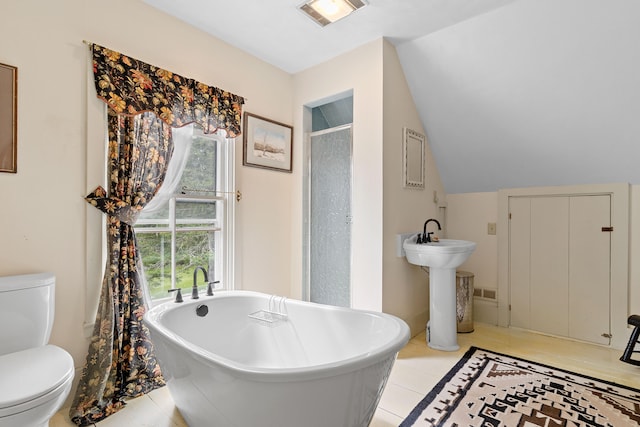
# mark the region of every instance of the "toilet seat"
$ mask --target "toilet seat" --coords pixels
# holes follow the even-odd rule
[[[72,357],[65,350],[53,345],[46,345],[41,347],[33,348],[0,356],[0,378],[2,378],[2,387],[0,387],[0,418],[28,410],[42,404],[55,397],[62,391],[69,387],[74,374],[74,366]]]

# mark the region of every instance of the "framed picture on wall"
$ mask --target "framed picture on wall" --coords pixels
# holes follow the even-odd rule
[[[425,173],[424,161],[425,157],[425,146],[426,136],[407,128],[403,128],[403,171],[404,181],[403,183],[405,188],[420,189],[424,189]]]
[[[3,64],[0,64],[0,172],[17,173],[17,67]]]
[[[268,169],[286,172],[292,172],[292,137],[293,127],[288,125],[249,113],[245,112],[243,124],[243,165]]]

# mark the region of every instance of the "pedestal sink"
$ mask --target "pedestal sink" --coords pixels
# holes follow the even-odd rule
[[[417,234],[405,240],[403,246],[409,263],[429,268],[429,281],[430,317],[427,327],[427,344],[433,349],[448,351],[455,351],[459,349],[457,342],[456,294],[456,267],[460,266],[469,257],[476,247],[476,243],[470,241],[449,239],[442,239],[437,242],[421,244],[416,244]]]

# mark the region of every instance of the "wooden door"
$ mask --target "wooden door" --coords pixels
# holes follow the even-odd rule
[[[601,230],[610,225],[610,196],[606,195],[579,196],[512,197],[509,201],[510,224],[509,230],[510,325],[555,335],[604,344],[609,344],[610,318],[610,233]]]

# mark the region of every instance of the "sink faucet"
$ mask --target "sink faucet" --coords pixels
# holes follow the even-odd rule
[[[208,275],[206,269],[203,267],[199,266],[194,269],[193,277],[192,298],[193,299],[198,299],[199,297],[198,293],[197,280],[197,274],[199,270],[203,272],[205,282],[208,282]]]
[[[428,219],[424,224],[422,239],[422,243],[428,243],[432,241],[431,238],[432,232],[427,233],[427,225],[431,222],[435,222],[438,228],[438,230],[441,230],[441,226],[439,222],[435,219]]]

